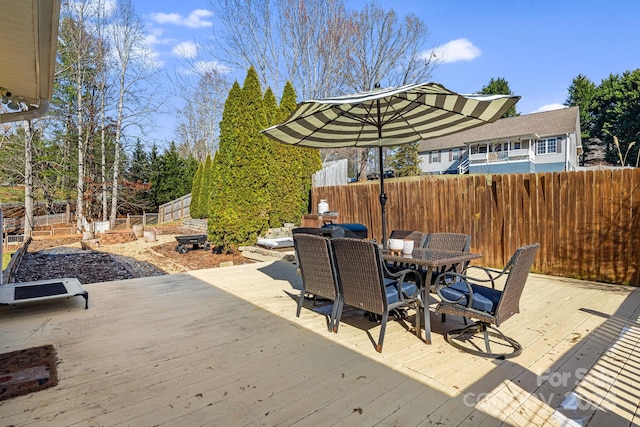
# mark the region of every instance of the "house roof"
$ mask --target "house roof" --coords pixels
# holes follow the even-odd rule
[[[10,110],[4,103],[0,108],[0,123],[22,120],[27,120],[44,115],[48,109],[52,94],[53,78],[55,69],[56,49],[60,8],[60,0],[0,0],[0,15],[2,19],[0,26],[0,91],[4,101],[12,100],[26,105],[26,111]]]
[[[500,119],[495,122],[487,124],[471,129],[442,137],[421,141],[419,145],[419,151],[421,152],[460,147],[473,143],[518,137],[527,137],[534,135],[541,137],[577,132],[579,108],[574,106],[567,108]]]

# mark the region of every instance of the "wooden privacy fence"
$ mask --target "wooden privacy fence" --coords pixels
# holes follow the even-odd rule
[[[387,209],[387,230],[400,229],[412,229],[428,232],[460,232],[472,235],[471,249],[484,255],[477,263],[499,267],[503,266],[518,246],[535,242],[542,244],[533,267],[533,271],[546,274],[607,282],[640,285],[640,169],[619,169],[552,173],[495,175],[490,177],[478,175],[466,175],[446,179],[426,177],[415,180],[387,180],[384,187],[388,196]],[[327,199],[331,210],[339,212],[341,223],[355,222],[367,225],[371,238],[381,239],[381,215],[379,201],[379,183],[371,182],[345,186],[319,187],[312,190],[312,207],[321,199]]]
[[[186,195],[172,201],[159,206],[158,219],[158,223],[162,223],[169,222],[185,218],[190,216],[191,193]]]

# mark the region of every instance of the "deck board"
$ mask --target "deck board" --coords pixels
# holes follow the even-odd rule
[[[0,308],[0,349],[4,352],[50,343],[57,348],[59,384],[54,388],[0,402],[0,425],[35,426],[46,422],[68,426],[108,425],[423,425],[433,423],[448,425],[558,425],[565,414],[558,410],[561,394],[573,392],[601,402],[603,410],[591,410],[591,425],[633,425],[638,419],[640,368],[638,343],[639,289],[531,274],[522,299],[522,312],[503,324],[502,330],[522,343],[525,349],[519,357],[503,361],[488,360],[457,351],[443,340],[444,331],[461,326],[461,319],[449,318],[445,324],[432,312],[433,345],[427,345],[414,334],[414,314],[404,321],[389,321],[382,354],[376,352],[373,344],[381,328],[354,309],[344,313],[338,335],[327,331],[327,318],[307,301],[299,318],[295,314],[300,281],[291,262],[275,261],[171,275],[86,285],[90,295],[88,311],[80,298]],[[603,370],[614,380],[605,387],[587,389],[588,381],[557,386],[539,379],[546,372],[572,373],[583,368],[587,379]]]

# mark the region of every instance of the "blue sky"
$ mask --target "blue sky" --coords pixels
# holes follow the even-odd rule
[[[516,107],[519,113],[526,114],[559,107],[567,99],[567,89],[576,75],[583,74],[596,84],[610,75],[640,68],[640,29],[637,19],[640,14],[640,0],[540,0],[536,1],[504,0],[395,0],[386,2],[376,1],[385,10],[390,6],[401,16],[412,13],[421,18],[428,27],[429,35],[423,47],[425,51],[436,49],[443,61],[434,71],[431,79],[457,92],[472,93],[480,90],[493,77],[503,77],[508,81],[512,91],[522,97]],[[217,24],[216,19],[208,10],[208,0],[177,1],[173,0],[133,1],[147,28],[149,45],[164,72],[171,74],[185,66],[180,57],[192,51],[196,44],[206,44]],[[175,123],[171,115],[160,119],[162,124],[153,136],[161,141],[171,139]],[[347,7],[360,9],[368,2],[363,0],[346,0]],[[245,77],[243,72],[237,77],[240,81]]]

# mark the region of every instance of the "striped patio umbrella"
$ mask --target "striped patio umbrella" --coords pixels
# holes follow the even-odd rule
[[[384,191],[383,154],[382,147],[416,142],[455,133],[497,120],[519,100],[520,96],[502,95],[464,95],[453,92],[436,83],[423,83],[374,90],[351,95],[301,102],[285,122],[260,131],[265,135],[277,141],[288,144],[319,148],[362,147],[378,147],[380,169],[380,201],[382,213],[382,241],[386,246],[386,214],[385,209],[387,197]]]

